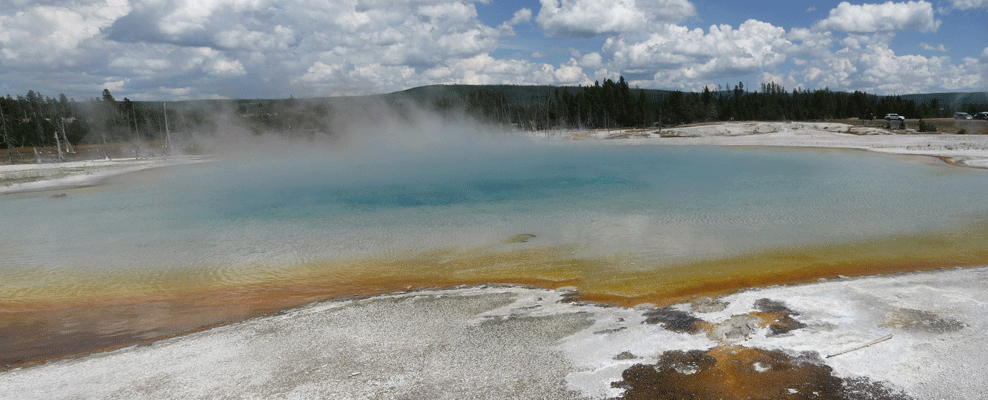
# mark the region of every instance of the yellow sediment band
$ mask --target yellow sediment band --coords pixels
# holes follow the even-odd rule
[[[309,262],[288,266],[257,265],[229,267],[188,267],[168,269],[112,271],[88,274],[45,270],[34,274],[4,272],[0,279],[0,335],[9,339],[0,345],[0,354],[7,354],[0,364],[15,364],[83,352],[172,335],[270,313],[316,301],[394,292],[414,288],[436,288],[487,283],[528,285],[550,288],[576,286],[582,300],[626,306],[647,303],[662,305],[684,301],[693,296],[714,296],[766,285],[809,282],[822,278],[884,274],[942,268],[988,265],[988,223],[982,218],[946,231],[827,245],[773,249],[737,256],[664,265],[643,265],[634,254],[590,257],[581,254],[579,245],[538,246],[510,241],[484,247],[410,251],[355,258]]]
[[[49,307],[64,303],[73,304],[159,297],[186,296],[211,292],[240,291],[247,293],[274,293],[305,288],[304,292],[322,292],[331,297],[363,296],[420,287],[442,287],[488,283],[534,285],[550,287],[577,286],[583,298],[624,305],[639,301],[663,303],[689,295],[723,293],[749,287],[802,282],[841,275],[857,276],[988,264],[988,222],[981,219],[947,231],[826,245],[774,249],[728,257],[657,265],[633,255],[584,256],[577,245],[514,248],[512,242],[476,248],[452,248],[423,251],[410,251],[344,259],[328,259],[286,266],[260,264],[232,266],[204,266],[89,272],[72,272],[63,269],[11,270],[0,272],[0,310],[36,306]]]

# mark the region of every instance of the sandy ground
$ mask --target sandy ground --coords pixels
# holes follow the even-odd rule
[[[805,285],[762,288],[658,309],[647,305],[630,308],[574,303],[572,291],[513,287],[476,287],[414,292],[322,303],[154,343],[0,372],[0,398],[35,399],[113,398],[486,398],[659,398],[661,392],[701,398],[793,398],[988,399],[988,357],[984,351],[988,325],[988,267],[826,281]],[[687,145],[831,147],[941,157],[975,167],[988,167],[988,136],[926,135],[892,135],[880,129],[865,130],[838,124],[784,123],[741,123],[636,132],[566,132],[555,136],[568,139],[629,138],[612,142]],[[22,183],[13,189],[40,188],[45,183]]]
[[[755,378],[773,373],[800,374],[791,361],[818,367],[845,388],[866,387],[863,395],[813,396],[805,384],[781,381],[755,394],[767,398],[857,398],[976,399],[988,397],[988,364],[983,350],[988,317],[983,311],[988,301],[988,268],[840,280],[746,291],[714,300],[658,309],[648,307],[624,308],[565,302],[570,292],[516,287],[479,287],[395,294],[364,299],[322,303],[156,343],[0,373],[0,398],[36,399],[111,398],[431,398],[608,398],[623,395],[622,372],[636,364],[658,369],[663,356],[674,350],[756,349],[788,355],[769,359],[738,356],[734,361]],[[762,319],[751,316],[782,310],[800,323],[793,329],[780,333]],[[702,374],[702,365],[673,365],[683,377]],[[679,329],[684,317],[703,327],[692,333]],[[736,399],[751,394],[739,386]]]
[[[629,139],[610,141],[640,144],[685,145],[797,147],[852,149],[883,153],[942,157],[956,164],[988,169],[988,135],[921,134],[911,131],[890,131],[879,128],[860,127],[837,123],[773,122],[740,122],[671,128],[640,130],[627,130],[558,132],[550,137],[570,139]]]

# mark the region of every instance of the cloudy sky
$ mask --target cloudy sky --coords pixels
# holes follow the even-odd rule
[[[0,0],[0,94],[24,94],[30,89],[52,97],[62,92],[77,99],[96,97],[107,87],[118,99],[155,100],[307,97],[391,92],[429,84],[522,84],[583,85],[623,75],[632,85],[644,88],[700,90],[706,85],[756,84],[771,81],[791,88],[854,90],[885,94],[988,90],[988,0],[941,0],[874,3],[821,1],[741,0],[251,0]]]

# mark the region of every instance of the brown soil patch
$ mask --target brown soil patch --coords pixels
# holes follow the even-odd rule
[[[904,399],[908,397],[893,392],[880,384],[869,382],[863,379],[845,380],[833,376],[831,368],[823,364],[816,354],[806,353],[794,356],[782,352],[756,349],[739,346],[720,346],[708,350],[672,351],[664,353],[655,365],[637,364],[623,372],[621,381],[613,383],[614,387],[627,389],[622,398],[629,399]]]

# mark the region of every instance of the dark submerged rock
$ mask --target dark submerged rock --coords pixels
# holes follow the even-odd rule
[[[537,236],[533,234],[519,234],[509,237],[506,241],[506,243],[526,243]]]
[[[756,301],[754,305],[758,310],[766,313],[785,313],[791,315],[798,315],[800,314],[790,309],[785,303],[781,301],[777,301],[766,298],[763,298]]]
[[[650,324],[662,324],[664,328],[675,332],[695,334],[700,332],[702,328],[699,324],[704,321],[687,312],[676,310],[670,307],[662,307],[644,313],[646,319],[643,323]]]

